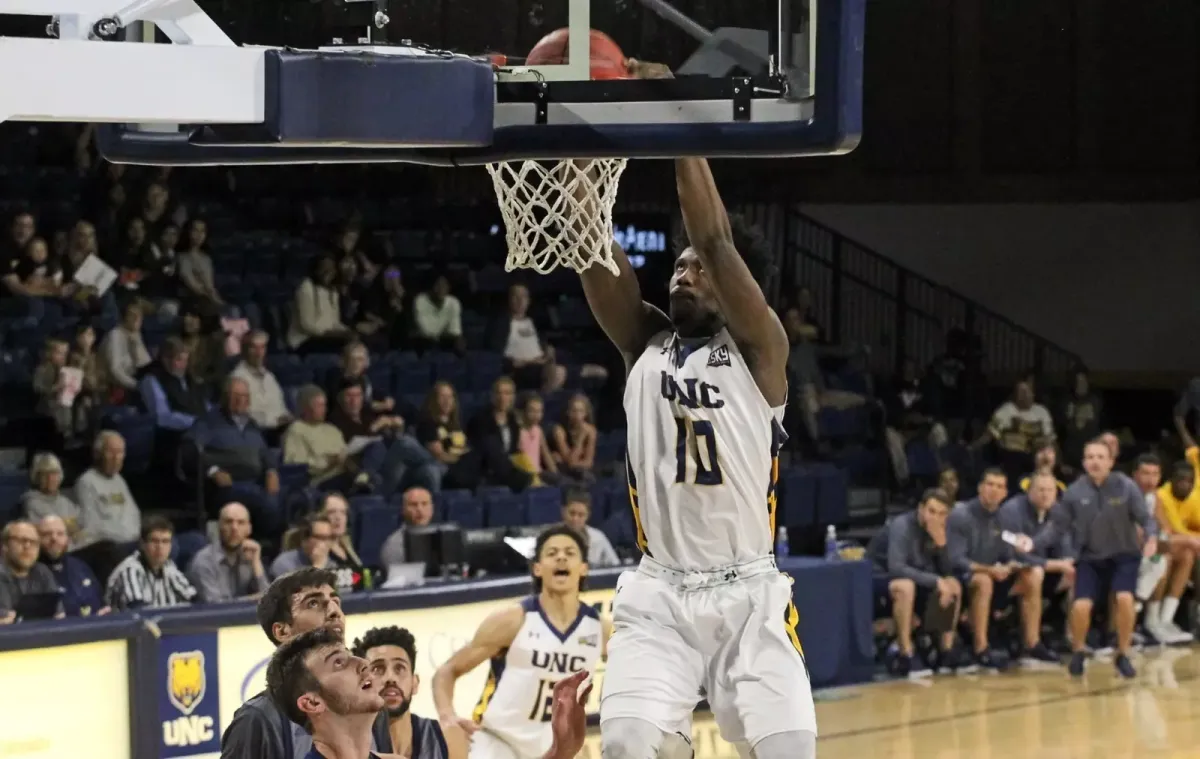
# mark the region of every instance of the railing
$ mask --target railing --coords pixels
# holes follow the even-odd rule
[[[834,343],[869,346],[871,370],[889,374],[898,370],[903,359],[910,356],[922,367],[944,352],[947,331],[957,327],[975,338],[984,355],[984,368],[992,382],[1005,383],[1027,372],[1060,380],[1080,361],[1078,356],[952,290],[914,272],[794,209],[783,220],[780,294],[785,301],[801,286],[811,289],[814,311]]]

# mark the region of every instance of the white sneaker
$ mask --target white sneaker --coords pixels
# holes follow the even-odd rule
[[[1162,631],[1166,637],[1162,640],[1169,645],[1188,643],[1194,642],[1194,636],[1178,627],[1174,622],[1161,622],[1160,625]]]
[[[1160,620],[1154,619],[1147,617],[1144,622],[1143,626],[1146,632],[1150,634],[1157,643],[1161,645],[1166,645],[1170,644],[1171,633]]]

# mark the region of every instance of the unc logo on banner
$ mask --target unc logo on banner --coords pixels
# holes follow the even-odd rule
[[[219,692],[217,676],[217,637],[214,632],[193,635],[165,636],[160,640],[159,669],[162,685],[159,710],[161,726],[161,755],[164,759],[212,753],[219,750],[220,733],[219,724]]]

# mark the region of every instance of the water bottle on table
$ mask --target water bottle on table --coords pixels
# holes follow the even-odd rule
[[[838,560],[840,557],[836,526],[829,525],[826,532],[825,547],[825,560]]]
[[[775,556],[779,559],[790,555],[788,536],[786,527],[781,526],[777,530],[775,548]]]

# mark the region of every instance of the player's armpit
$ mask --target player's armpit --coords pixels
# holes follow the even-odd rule
[[[593,265],[580,274],[586,298],[598,323],[613,344],[621,351],[628,369],[641,353],[654,334],[670,327],[670,321],[661,310],[643,301],[638,280],[622,248],[614,242],[612,246],[612,255],[619,272],[615,277],[603,266]]]
[[[707,161],[701,158],[676,159],[677,190],[687,238],[704,270],[729,332],[747,358],[756,383],[770,405],[777,406],[785,403],[787,390],[786,367],[789,345],[783,326],[743,257],[751,251],[737,251],[728,214],[718,192]]]

